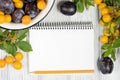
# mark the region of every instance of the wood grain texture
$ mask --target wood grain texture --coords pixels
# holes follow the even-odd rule
[[[98,12],[96,6],[95,7],[91,7],[90,10],[84,11],[84,13],[83,14],[79,13],[74,14],[76,15],[70,16],[66,16],[60,13],[60,11],[58,9],[58,3],[61,1],[65,1],[63,0],[56,0],[55,4],[52,10],[49,14],[43,21],[44,22],[55,22],[60,21],[58,22],[71,21],[92,21],[94,26],[95,34],[95,74],[93,75],[76,75],[78,74],[70,75],[30,75],[28,72],[28,60],[27,58],[28,54],[24,53],[24,60],[22,61],[23,65],[23,69],[19,71],[16,70],[10,65],[3,69],[0,69],[0,80],[120,80],[120,49],[118,49],[117,60],[115,63],[115,65],[114,72],[112,74],[108,75],[103,75],[98,71],[97,66],[97,60],[99,56],[100,52],[100,46],[99,46],[100,44],[98,38],[99,40],[99,36],[101,32],[98,24]],[[6,55],[4,51],[0,51],[0,58],[4,58]]]

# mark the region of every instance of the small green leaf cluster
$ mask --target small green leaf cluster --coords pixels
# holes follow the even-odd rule
[[[18,48],[25,52],[29,52],[32,51],[32,48],[29,42],[26,40],[24,39],[26,38],[28,33],[28,29],[24,30],[17,31],[13,30],[6,30],[0,29],[0,49],[4,50],[9,54],[13,55],[14,56],[18,49]]]
[[[77,11],[81,13],[83,12],[85,8],[88,9],[89,9],[90,6],[94,6],[94,1],[92,0],[74,0],[75,5],[76,3]]]

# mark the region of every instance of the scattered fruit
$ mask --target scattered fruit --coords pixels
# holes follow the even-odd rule
[[[6,62],[4,60],[0,59],[0,68],[4,68],[6,66]]]
[[[21,61],[23,58],[23,54],[21,52],[17,52],[15,56],[16,61]]]
[[[27,15],[26,15],[22,17],[22,23],[26,25],[29,24],[30,24],[31,20],[31,17]]]
[[[5,60],[0,59],[0,68],[3,68],[7,65],[5,64],[10,64],[8,65],[13,64],[13,66],[16,70],[20,70],[22,67],[22,63],[20,62],[23,58],[23,54],[21,52],[17,52],[15,56],[16,57],[11,56],[7,56],[5,59]]]
[[[16,62],[15,61],[13,65],[14,69],[18,70],[22,69],[22,63],[17,61]]]
[[[66,15],[74,15],[76,12],[76,6],[73,2],[67,1],[65,2],[62,4],[61,3],[60,9],[61,13],[62,13]]]
[[[11,56],[7,56],[5,59],[5,60],[7,64],[13,64],[14,60],[15,59]]]

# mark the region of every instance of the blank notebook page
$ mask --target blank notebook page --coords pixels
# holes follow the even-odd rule
[[[42,71],[49,71],[53,72],[56,71],[56,72],[63,71],[64,74],[64,71],[70,71],[74,73],[81,71],[85,71],[85,70],[89,72],[89,70],[94,70],[94,30],[92,29],[86,29],[68,30],[37,30],[31,29],[29,34],[30,40],[31,46],[32,44],[33,51],[29,53],[29,72]]]

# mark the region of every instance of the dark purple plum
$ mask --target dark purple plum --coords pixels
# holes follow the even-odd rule
[[[66,1],[60,5],[60,9],[61,13],[65,14],[63,15],[69,15],[67,16],[74,15],[76,12],[76,6],[73,2],[69,1]]]
[[[25,3],[28,3],[36,1],[37,0],[24,0]]]
[[[112,62],[111,58],[107,57],[103,58],[101,58],[98,62],[98,67],[100,71],[104,74],[108,74],[112,73],[114,67],[113,60]]]
[[[21,23],[22,19],[22,18],[25,14],[23,10],[21,9],[17,9],[13,12],[12,16],[13,22],[16,23]]]
[[[25,7],[25,13],[27,14],[32,18],[36,17],[40,11],[37,7],[36,4],[37,3],[27,3]]]
[[[4,11],[6,14],[10,14],[13,13],[14,9],[15,8],[13,3],[12,0],[0,0],[0,10]]]

